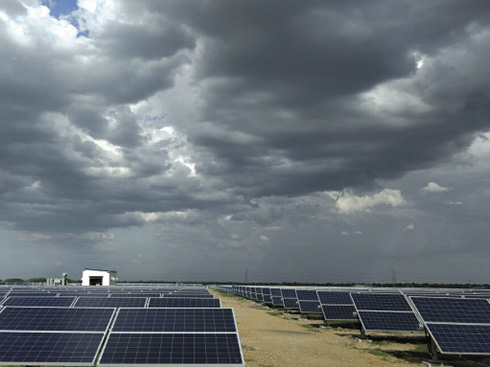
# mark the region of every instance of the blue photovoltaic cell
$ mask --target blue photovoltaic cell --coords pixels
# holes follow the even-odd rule
[[[272,296],[272,303],[274,306],[283,307],[284,305],[283,300],[281,296]]]
[[[36,365],[42,363],[57,363],[81,365],[93,365],[100,345],[103,337],[105,333],[44,333],[14,332],[0,332],[0,363],[4,364],[13,363],[21,363],[24,365]]]
[[[264,294],[263,297],[263,302],[268,304],[272,304],[272,296],[269,294]]]
[[[180,293],[178,294],[162,294],[162,297],[185,298],[214,298],[214,296],[210,294],[184,294]]]
[[[138,292],[136,293],[112,293],[110,297],[113,298],[117,298],[122,297],[126,298],[131,297],[160,297],[160,293],[146,293]]]
[[[318,291],[318,297],[320,301],[321,304],[336,305],[334,304],[341,305],[353,305],[353,302],[350,296],[349,292],[326,291]]]
[[[326,320],[356,320],[358,319],[354,305],[323,305],[321,306],[325,321]]]
[[[271,288],[270,291],[271,291],[271,295],[274,297],[282,297],[282,294],[280,289],[278,288]]]
[[[438,322],[461,323],[490,323],[490,303],[484,299],[440,298],[418,297],[410,297],[425,322]]]
[[[114,313],[115,309],[101,308],[97,309],[67,308],[51,308],[5,307],[0,314],[0,330],[48,331],[96,331],[105,332]]]
[[[285,298],[293,298],[297,299],[296,289],[281,289],[282,297]]]
[[[299,308],[302,314],[303,313],[321,313],[320,303],[317,301],[309,301],[299,300]]]
[[[264,288],[263,286],[262,290],[262,294],[266,295],[270,295],[271,294],[270,292],[270,288]]]
[[[441,324],[427,323],[426,325],[430,333],[438,344],[441,353],[454,354],[490,354],[490,325],[478,325],[456,324]]]
[[[57,295],[56,291],[52,293],[48,292],[11,292],[9,295],[9,297],[56,297]]]
[[[195,334],[191,333],[183,334],[165,334],[111,333],[99,361],[98,365],[120,365],[145,364],[243,364],[238,337],[236,333],[218,334]]]
[[[359,311],[359,317],[365,330],[378,331],[398,331],[402,332],[404,331],[411,332],[422,331],[419,327],[419,321],[413,312],[397,312],[381,311],[383,312],[375,311]]]
[[[263,294],[259,293],[257,293],[256,296],[256,300],[262,302],[263,300]]]
[[[297,299],[285,298],[283,298],[284,308],[289,309],[299,309],[299,305]]]
[[[398,311],[412,311],[412,310],[405,297],[401,294],[384,294],[362,293],[352,293],[351,295],[354,302],[358,310],[375,310]]]
[[[6,301],[3,304],[3,306],[16,306],[50,307],[66,307],[71,306],[76,297],[32,297],[34,298],[26,297],[8,297]]]
[[[149,307],[221,307],[220,299],[214,298],[177,298],[163,297],[161,298],[150,298]]]
[[[137,307],[145,307],[146,302],[147,298],[141,297],[133,297],[129,298],[119,297],[112,298],[104,297],[80,297],[75,304],[74,307]]]
[[[128,309],[123,308],[119,310],[112,331],[123,332],[236,332],[235,321],[232,310],[228,308],[212,308],[208,309],[202,308],[198,309],[186,308],[182,309],[174,308],[168,308],[162,309],[158,308]]]
[[[296,290],[297,298],[298,300],[311,301],[318,301],[318,296],[316,290]]]

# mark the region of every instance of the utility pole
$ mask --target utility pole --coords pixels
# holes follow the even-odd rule
[[[246,268],[245,271],[245,278],[244,283],[247,284],[249,283],[248,270],[248,268]]]
[[[392,268],[392,284],[396,284],[397,282],[395,270],[395,268]]]

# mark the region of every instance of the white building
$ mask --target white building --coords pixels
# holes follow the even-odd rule
[[[84,268],[82,275],[82,286],[106,286],[115,285],[117,281],[117,272],[113,270],[109,270],[88,268]]]

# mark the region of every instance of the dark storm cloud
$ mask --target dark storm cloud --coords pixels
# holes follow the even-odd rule
[[[163,244],[177,248],[168,252],[199,263],[201,256],[213,267],[213,258],[233,258],[237,267],[241,257],[262,264],[286,248],[275,269],[288,265],[301,246],[308,246],[299,263],[305,263],[320,249],[315,264],[338,254],[361,268],[370,249],[357,249],[360,259],[352,259],[356,249],[341,232],[363,237],[374,250],[370,259],[389,248],[388,238],[401,231],[408,238],[407,226],[417,228],[412,212],[392,214],[395,206],[386,205],[372,221],[359,219],[367,211],[355,212],[350,224],[335,209],[335,201],[323,191],[351,188],[370,191],[381,182],[436,165],[468,147],[476,134],[489,128],[489,32],[490,6],[487,1],[245,1],[206,1],[126,1],[100,2],[92,9],[78,9],[68,17],[80,30],[43,14],[32,0],[29,9],[14,0],[0,4],[7,17],[0,16],[0,196],[0,221],[3,226],[41,240],[57,243],[111,243],[111,230],[135,229],[155,222],[161,237],[146,250],[128,241],[127,248],[148,252]],[[390,217],[390,232],[380,241],[384,217]],[[324,245],[327,236],[332,242],[331,248]],[[402,203],[406,193],[395,195]],[[340,267],[333,259],[329,265]]]
[[[199,168],[207,173],[221,175],[252,197],[280,193],[295,195],[320,190],[369,185],[373,180],[398,176],[417,168],[425,167],[449,156],[467,146],[476,132],[488,127],[488,88],[482,84],[470,83],[466,91],[464,78],[488,73],[488,68],[477,60],[487,59],[490,51],[484,43],[474,43],[475,34],[484,34],[488,23],[490,8],[486,2],[442,2],[418,3],[399,1],[353,3],[349,2],[257,2],[235,3],[213,1],[201,2],[199,6],[184,4],[165,6],[164,11],[172,11],[200,35],[201,49],[196,62],[196,79],[200,84],[205,102],[203,119],[214,128],[192,129],[189,134],[193,142],[210,150],[216,158],[213,164],[201,161]],[[406,116],[395,116],[389,113],[374,114],[363,108],[358,94],[369,91],[374,86],[401,78],[411,78],[414,82],[411,91],[430,107],[431,111],[405,112]],[[435,60],[430,74],[417,70],[417,54],[436,58],[441,55],[449,60]],[[452,49],[467,53],[466,60],[459,60],[447,50]],[[237,142],[232,138],[241,132],[249,138]],[[404,117],[407,122],[403,127],[391,122]],[[448,94],[459,100],[451,108],[446,104],[455,102]],[[466,68],[473,61],[475,68]]]

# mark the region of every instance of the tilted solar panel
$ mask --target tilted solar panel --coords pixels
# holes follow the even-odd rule
[[[298,300],[300,312],[303,313],[322,313],[319,301],[312,301]]]
[[[273,305],[278,307],[282,307],[284,306],[284,302],[283,301],[282,296],[272,296],[272,303]]]
[[[296,289],[283,289],[285,288],[281,289],[282,297],[285,298],[292,298],[297,299]]]
[[[263,302],[267,304],[272,304],[272,296],[269,294],[264,294],[263,297]]]
[[[206,294],[198,293],[200,294],[184,293],[173,293],[171,294],[162,294],[162,297],[184,298],[213,298],[215,297],[211,294]]]
[[[74,306],[75,308],[82,307],[145,307],[147,298],[142,297],[132,297],[128,298],[122,297],[114,297],[116,298],[108,297],[79,297]]]
[[[425,322],[437,322],[460,323],[490,323],[490,304],[486,299],[450,298],[411,297],[410,298]]]
[[[375,331],[384,331],[415,332],[424,330],[420,326],[420,324],[417,318],[413,312],[370,311],[363,311],[359,310],[359,317],[363,326],[364,330]]]
[[[271,288],[270,291],[271,291],[271,295],[274,297],[282,297],[282,294],[280,288]]]
[[[223,333],[219,334],[203,333],[176,333],[172,334],[152,333],[110,333],[110,334],[97,365],[104,366],[151,364],[155,365],[162,364],[225,364],[229,366],[243,366],[244,364],[237,333]]]
[[[32,307],[30,306],[39,307],[66,307],[71,306],[76,298],[74,297],[20,297],[8,297],[2,305],[5,306],[16,306],[20,307],[25,306]]]
[[[55,297],[59,294],[56,292],[10,292],[9,297]]]
[[[298,300],[294,298],[295,299],[289,298],[283,298],[284,308],[287,309],[299,309],[299,307]]]
[[[216,298],[177,298],[164,297],[160,298],[149,298],[149,307],[221,307],[220,299]]]
[[[126,298],[133,297],[160,297],[160,293],[149,293],[137,292],[135,293],[111,293],[110,297],[113,298],[117,298],[122,297]]]
[[[298,300],[311,301],[318,301],[318,296],[316,290],[301,290],[297,289],[296,292]]]
[[[452,324],[427,323],[426,325],[429,332],[435,341],[441,353],[448,354],[467,354],[490,355],[490,325]]]
[[[334,304],[341,305],[353,305],[353,302],[349,292],[326,291],[317,291],[318,297],[320,301],[321,304],[336,305]]]
[[[235,319],[232,309],[228,308],[145,308],[141,309],[121,308],[118,312],[115,322],[112,328],[112,332],[236,332]]]
[[[325,320],[356,320],[358,319],[354,305],[323,305],[321,306],[323,314]]]
[[[12,331],[16,330],[33,331],[96,331],[105,332],[110,322],[115,311],[115,308],[76,308],[49,308],[41,307],[37,308],[19,307],[5,307],[0,313],[0,330],[7,330]]]
[[[17,364],[28,365],[51,364],[73,365],[80,366],[93,366],[100,346],[104,337],[104,333],[73,333],[65,332],[61,333],[17,332],[0,332],[0,364]]]
[[[411,307],[405,297],[401,294],[391,294],[361,293],[351,293],[351,296],[358,310],[375,310],[398,311],[412,311]]]

